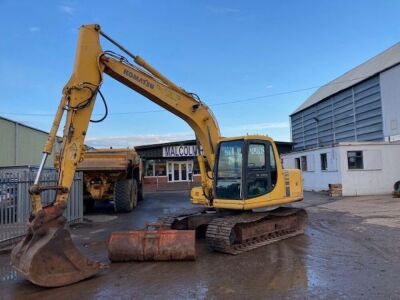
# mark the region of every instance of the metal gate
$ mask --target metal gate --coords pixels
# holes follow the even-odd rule
[[[9,243],[25,234],[27,227],[27,222],[31,212],[31,206],[29,192],[29,188],[33,183],[38,167],[26,166],[21,167],[0,167],[0,246]],[[77,172],[72,186],[67,207],[64,214],[68,222],[78,222],[82,220],[83,214],[83,176],[81,172]],[[41,179],[41,183],[45,185],[56,185],[58,177],[57,171],[53,168],[48,168],[43,170]],[[49,190],[42,193],[42,201],[44,205],[53,202],[55,195],[55,191]]]

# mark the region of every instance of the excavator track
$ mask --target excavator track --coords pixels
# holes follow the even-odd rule
[[[205,236],[210,250],[236,255],[278,241],[304,233],[305,224],[307,219],[307,212],[303,209],[285,207],[281,207],[272,211],[266,212],[259,212],[232,214],[225,215],[220,213],[216,213],[203,220],[207,228]],[[185,214],[181,214],[166,216],[158,220],[163,227],[174,229],[197,229],[187,225],[191,223],[191,218],[198,218],[202,213]]]
[[[210,249],[216,251],[235,255],[278,241],[304,233],[304,229],[307,216],[306,211],[302,209],[282,207],[273,211],[265,213],[247,213],[219,218],[216,218],[208,224],[206,235],[207,242]]]

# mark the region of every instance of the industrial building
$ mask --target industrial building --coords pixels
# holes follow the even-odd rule
[[[342,195],[362,195],[388,193],[393,190],[393,184],[400,179],[400,163],[398,159],[400,152],[400,130],[400,42],[390,48],[321,87],[291,114],[291,134],[295,152],[283,156],[284,167],[295,167],[303,170],[304,188],[308,190],[327,190],[330,184],[342,184]]]
[[[136,146],[135,149],[138,153],[143,161],[144,165],[144,183],[146,191],[179,190],[185,190],[200,184],[200,171],[196,157],[198,153],[202,153],[202,148],[197,145],[196,140],[181,141],[148,145],[140,146]],[[288,142],[276,142],[279,153],[287,153],[292,151],[292,143]]]
[[[1,143],[0,150],[0,167],[10,166],[33,165],[39,165],[42,155],[43,147],[48,137],[48,132],[43,131],[9,119],[0,116],[0,139]],[[48,166],[53,166],[54,153],[59,149],[60,145],[56,142],[53,151],[53,155],[50,156],[46,164]]]

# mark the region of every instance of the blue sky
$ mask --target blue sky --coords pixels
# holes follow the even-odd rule
[[[223,135],[231,136],[249,133],[267,134],[278,140],[290,140],[289,116],[315,89],[272,96],[271,95],[322,85],[389,47],[400,40],[400,1],[158,1],[44,1],[20,1],[0,0],[0,40],[0,115],[48,131],[58,104],[62,89],[71,73],[79,25],[98,22],[106,33],[121,43],[132,52],[141,56],[176,83],[189,91],[196,92],[212,109],[217,118]],[[122,112],[144,112],[160,109],[156,105],[110,78],[106,78],[102,88],[110,109],[110,115],[102,124],[90,124],[87,143],[97,146],[127,146],[192,138],[193,132],[184,122],[168,112],[138,113],[124,115],[112,114]],[[261,96],[270,96],[254,100],[225,105],[212,105],[218,103],[252,98]],[[101,114],[103,108],[99,100],[94,111]],[[115,49],[105,41],[102,45],[104,50]]]

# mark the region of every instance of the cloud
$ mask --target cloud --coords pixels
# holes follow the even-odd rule
[[[179,133],[157,134],[136,135],[124,136],[110,136],[88,137],[85,141],[85,143],[90,146],[97,148],[106,148],[110,147],[121,148],[132,147],[142,145],[162,143],[177,141],[194,139],[194,133],[190,132],[177,132]]]
[[[34,33],[40,31],[40,28],[35,26],[30,26],[32,27],[28,27],[28,31],[31,31],[29,32]]]
[[[207,8],[211,13],[218,14],[231,14],[240,12],[240,10],[238,9],[227,7],[221,7],[211,6],[207,6]]]
[[[74,12],[74,8],[70,6],[66,5],[60,5],[59,8],[61,11],[67,14],[68,14],[72,15]]]

